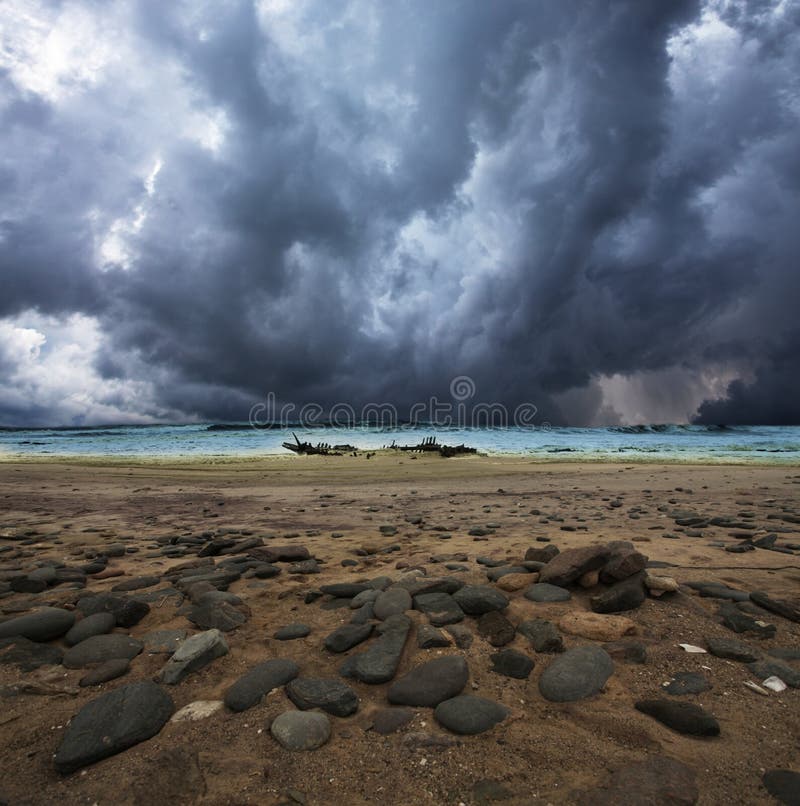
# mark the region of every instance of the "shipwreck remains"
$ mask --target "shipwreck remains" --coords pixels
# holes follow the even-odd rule
[[[357,451],[354,446],[347,444],[331,445],[327,443],[319,443],[315,446],[308,442],[301,442],[295,433],[291,432],[295,440],[294,443],[287,441],[282,443],[283,447],[298,454],[309,455],[340,456],[346,453],[351,453]]]
[[[460,455],[473,454],[477,454],[477,449],[463,444],[453,446],[438,444],[436,436],[431,436],[412,446],[404,446],[398,445],[393,441],[389,447],[398,450],[416,452],[438,452],[442,457],[447,458]]]

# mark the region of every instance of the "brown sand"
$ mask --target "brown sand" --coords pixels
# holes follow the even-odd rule
[[[475,584],[487,581],[476,556],[520,559],[540,535],[562,548],[618,539],[632,539],[648,557],[677,565],[662,572],[682,582],[714,579],[745,590],[762,589],[780,597],[796,598],[800,589],[800,557],[766,551],[732,554],[708,544],[714,541],[735,542],[726,529],[705,528],[702,538],[686,537],[657,506],[730,516],[748,510],[759,528],[789,527],[780,540],[800,542],[799,527],[766,518],[798,503],[800,469],[783,467],[536,464],[524,459],[377,456],[371,459],[315,457],[232,462],[123,464],[57,461],[0,464],[0,536],[35,530],[43,539],[0,556],[2,569],[50,557],[80,565],[78,550],[121,540],[140,547],[140,553],[109,561],[130,576],[161,573],[180,561],[147,556],[157,536],[229,529],[305,546],[324,563],[321,575],[238,581],[229,589],[246,600],[253,613],[246,625],[226,635],[231,652],[170,690],[178,708],[198,699],[220,699],[227,687],[251,665],[271,657],[294,658],[304,676],[336,677],[342,658],[322,650],[323,636],[350,617],[350,611],[303,604],[303,594],[321,584],[399,574],[398,562],[424,566],[432,577],[447,572],[432,556],[465,552],[471,571],[458,575]],[[258,706],[240,715],[222,711],[200,722],[169,724],[155,738],[65,778],[54,772],[52,758],[68,720],[88,701],[122,684],[155,675],[165,656],[138,656],[127,676],[93,689],[76,689],[83,672],[49,666],[26,675],[13,666],[0,665],[0,802],[78,804],[463,803],[488,802],[486,792],[507,791],[509,804],[570,803],[579,792],[607,784],[613,770],[660,753],[688,764],[696,771],[701,804],[772,803],[760,782],[764,769],[799,766],[800,692],[792,689],[764,698],[743,686],[751,677],[746,666],[707,655],[688,655],[677,643],[704,644],[704,636],[737,637],[761,648],[800,645],[800,626],[774,615],[778,635],[764,642],[733,634],[718,622],[714,600],[682,595],[648,601],[631,615],[650,654],[647,665],[619,663],[603,694],[571,705],[548,703],[538,693],[537,678],[553,657],[535,654],[520,634],[510,646],[536,658],[536,669],[526,682],[489,672],[492,649],[466,620],[476,639],[465,653],[472,673],[468,691],[505,703],[513,716],[490,731],[443,748],[422,746],[412,738],[421,731],[443,736],[429,709],[419,708],[411,725],[387,737],[369,730],[373,711],[386,705],[386,687],[351,683],[362,700],[356,716],[334,719],[332,741],[313,753],[286,753],[268,734],[269,721],[292,704],[277,690]],[[679,671],[705,671],[713,690],[690,698],[718,717],[723,733],[711,741],[679,735],[632,708],[636,699],[662,696],[661,685]],[[516,623],[528,617],[556,618],[568,611],[588,608],[588,593],[577,592],[570,603],[545,605],[531,602],[512,592],[508,616]],[[135,637],[158,628],[193,628],[167,599],[129,632]],[[77,595],[61,586],[36,597],[19,593],[0,600],[0,614],[17,611],[25,602],[70,605]],[[274,629],[295,620],[313,625],[311,636],[284,644],[271,638]],[[412,632],[399,672],[448,650],[418,650]],[[45,692],[63,689],[66,693],[16,694],[8,686],[35,680]],[[400,543],[401,552],[356,556],[355,551]],[[496,523],[495,534],[476,540],[467,530]],[[118,578],[87,583],[93,591],[110,590]],[[384,523],[399,527],[393,538],[378,532]],[[407,523],[406,516],[423,516],[423,527]],[[346,557],[360,561],[356,568],[340,567]],[[679,540],[663,539],[663,530],[681,535]],[[569,647],[586,640],[564,636]],[[564,521],[539,521],[557,513]]]

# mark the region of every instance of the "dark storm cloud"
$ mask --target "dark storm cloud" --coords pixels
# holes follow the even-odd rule
[[[86,313],[98,320],[104,339],[93,360],[102,382],[148,381],[155,389],[142,413],[172,412],[239,420],[269,390],[286,402],[410,403],[447,394],[451,377],[467,373],[477,384],[476,400],[537,404],[542,419],[575,424],[617,417],[604,403],[598,379],[675,368],[697,377],[711,372],[735,378],[724,400],[702,404],[702,421],[797,420],[796,309],[800,179],[798,14],[751,0],[718,8],[713,2],[577,2],[294,3],[277,15],[242,0],[225,4],[139,2],[117,8],[86,2],[48,4],[55,12],[86,11],[122,55],[101,76],[61,77],[58,92],[29,87],[12,68],[0,74],[0,135],[7,158],[0,162],[0,316],[13,317],[33,308],[48,314]],[[26,419],[10,408],[0,414],[8,421]]]

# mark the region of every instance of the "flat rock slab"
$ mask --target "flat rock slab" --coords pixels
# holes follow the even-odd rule
[[[353,658],[352,666],[347,671],[354,677],[362,682],[370,684],[377,684],[389,682],[395,676],[411,626],[411,620],[404,614],[391,616],[379,626],[378,630],[380,634],[379,638],[366,650]]]
[[[408,590],[401,587],[393,587],[379,593],[374,602],[374,614],[376,618],[382,621],[392,615],[400,614],[412,608],[412,598]]]
[[[157,630],[146,633],[142,638],[144,649],[148,654],[173,654],[177,649],[182,641],[186,639],[187,635],[187,631],[182,629],[175,629],[173,630]]]
[[[599,546],[589,546],[564,550],[550,560],[540,571],[540,582],[563,587],[577,580],[587,572],[600,569],[608,560],[611,553],[607,546],[601,545]]]
[[[774,769],[764,773],[762,781],[769,794],[781,803],[787,806],[800,806],[800,773],[786,769]]]
[[[113,586],[111,590],[114,592],[124,592],[137,590],[157,586],[161,581],[161,576],[144,576],[125,580]]]
[[[505,649],[490,655],[490,659],[492,663],[491,671],[515,679],[527,679],[535,666],[534,660],[523,653],[513,649]]]
[[[80,768],[123,751],[157,734],[175,710],[173,700],[161,687],[150,681],[142,681],[123,686],[86,704],[69,723],[55,756],[55,768],[59,773],[68,774]]]
[[[130,665],[130,660],[123,658],[114,658],[106,661],[97,666],[85,675],[79,682],[79,687],[85,687],[103,684],[124,675],[128,672]]]
[[[750,599],[759,606],[782,617],[792,621],[796,623],[800,623],[800,607],[787,601],[783,600],[774,599],[764,592],[760,591],[754,591],[750,593]]]
[[[310,711],[289,711],[281,714],[271,723],[270,730],[272,735],[285,749],[293,751],[305,751],[317,749],[327,742],[331,732],[330,722],[326,714]]]
[[[85,617],[79,621],[77,621],[64,637],[65,643],[69,646],[73,646],[80,643],[88,638],[99,635],[110,633],[116,625],[116,617],[111,613],[103,612],[93,614]]]
[[[145,602],[118,594],[107,593],[82,598],[77,602],[77,607],[86,616],[100,612],[108,612],[113,613],[116,619],[117,626],[124,628],[129,628],[139,623],[150,611],[149,605]]]
[[[221,600],[205,599],[197,604],[193,605],[188,615],[188,619],[198,627],[205,630],[212,629],[217,629],[223,632],[229,632],[237,628],[246,622],[248,618],[247,613],[229,601]]]
[[[601,691],[608,679],[614,672],[613,662],[608,654],[599,647],[587,645],[573,648],[556,658],[544,671],[539,679],[539,692],[548,700],[555,702],[570,702],[593,696]]]
[[[761,657],[761,652],[736,639],[730,638],[706,638],[706,643],[709,653],[717,657],[745,663],[753,663]]]
[[[643,664],[647,662],[647,648],[642,642],[628,639],[624,639],[603,643],[602,648],[611,656],[612,660],[630,663],[634,663]]]
[[[30,640],[21,636],[0,639],[0,664],[14,665],[27,672],[48,665],[60,665],[63,659],[63,651],[60,647]]]
[[[0,624],[0,639],[18,636],[26,638],[32,641],[44,642],[58,638],[66,633],[74,625],[75,617],[72,612],[58,608],[44,607],[32,613],[10,619]]]
[[[361,643],[371,636],[373,629],[373,624],[360,624],[348,623],[336,629],[325,638],[324,645],[327,650],[336,653],[342,653]]]
[[[284,626],[275,631],[273,638],[277,640],[286,641],[299,639],[308,636],[311,632],[311,627],[303,623],[294,623]]]
[[[372,730],[380,735],[388,735],[396,732],[406,725],[411,722],[415,714],[414,710],[409,708],[396,708],[381,708],[372,715]]]
[[[170,722],[174,723],[198,721],[205,719],[221,711],[224,707],[223,701],[219,700],[198,700],[190,703],[179,710],[171,717]]]
[[[320,589],[323,593],[331,596],[335,598],[342,598],[351,599],[357,595],[365,591],[371,590],[369,585],[358,583],[335,583],[321,586]]]
[[[430,623],[434,626],[439,627],[460,622],[466,615],[452,595],[444,592],[431,592],[417,595],[413,597],[413,604],[416,609],[428,616]]]
[[[302,710],[307,710],[319,708],[335,716],[346,717],[354,714],[358,710],[359,702],[356,692],[349,686],[339,680],[316,678],[294,678],[286,687],[287,694],[296,707]]]
[[[616,583],[606,590],[590,599],[591,609],[597,613],[615,613],[629,611],[640,607],[647,598],[642,580],[637,577]]]
[[[515,637],[516,633],[516,629],[513,623],[501,613],[495,610],[484,614],[478,620],[477,629],[479,634],[494,647],[501,647],[511,642]]]
[[[264,696],[274,689],[287,684],[299,675],[299,667],[294,661],[286,659],[272,659],[261,663],[249,670],[232,685],[227,690],[224,697],[224,704],[233,711],[238,712],[246,710],[258,704]]]
[[[760,680],[764,680],[771,676],[777,676],[788,686],[792,688],[800,688],[800,671],[779,660],[761,660],[749,664],[748,667],[753,674]]]
[[[664,687],[666,692],[669,694],[678,696],[692,694],[698,694],[709,690],[713,687],[710,682],[702,673],[689,671],[676,673],[668,685]]]
[[[529,600],[542,603],[551,602],[561,602],[571,600],[571,593],[564,588],[545,582],[538,582],[529,586],[524,593],[525,598]]]
[[[657,756],[645,761],[628,765],[614,772],[606,787],[583,793],[576,800],[577,806],[617,806],[622,803],[628,806],[694,806],[700,796],[694,770],[685,764],[664,756]]]
[[[141,642],[127,635],[119,634],[94,635],[65,651],[62,663],[66,668],[77,669],[104,662],[113,659],[121,659],[131,660],[142,652],[143,646]]]
[[[510,712],[505,706],[487,699],[471,695],[460,695],[451,699],[446,700],[438,705],[433,713],[437,722],[448,730],[461,735],[475,735],[486,731],[504,720]]]
[[[707,737],[717,736],[720,732],[720,726],[716,719],[700,706],[694,703],[662,699],[637,701],[635,705],[636,709],[645,714],[654,718],[658,721],[677,732],[688,735]]]
[[[529,640],[534,651],[544,653],[559,653],[564,651],[563,639],[554,624],[544,619],[531,619],[520,623],[517,627],[517,631]]]
[[[422,624],[417,627],[417,646],[422,649],[441,648],[452,646],[452,641],[438,629],[429,624]]]
[[[185,678],[188,674],[200,670],[217,658],[229,653],[228,646],[220,630],[213,629],[208,631],[193,635],[184,641],[158,673],[158,680],[169,685],[175,685]]]
[[[593,640],[597,640],[606,642],[619,640],[625,636],[635,634],[637,630],[636,623],[624,616],[600,614],[581,611],[576,611],[563,615],[558,622],[558,627],[564,632]]]
[[[469,669],[466,661],[461,655],[449,655],[431,660],[416,667],[403,677],[394,682],[389,688],[387,694],[390,703],[400,705],[433,707],[445,700],[450,699],[461,693],[469,678]]]
[[[491,586],[485,585],[472,586],[466,585],[453,593],[453,598],[464,613],[475,616],[479,616],[492,611],[501,611],[507,608],[509,600],[502,592]]]

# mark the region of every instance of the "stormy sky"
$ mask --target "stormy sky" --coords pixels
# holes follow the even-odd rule
[[[434,395],[445,401],[455,375],[472,378],[475,402],[532,403],[543,421],[573,425],[649,422],[800,423],[800,4],[794,0],[419,0],[380,3],[373,0],[4,0],[0,8],[0,425],[246,419],[251,406],[272,392],[280,402],[411,405]]]

